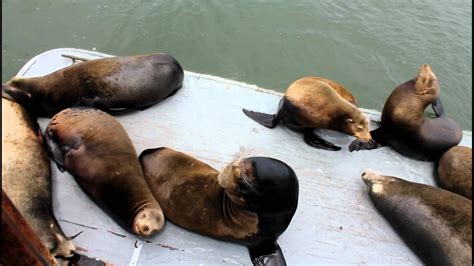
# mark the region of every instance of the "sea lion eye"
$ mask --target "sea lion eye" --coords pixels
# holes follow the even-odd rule
[[[346,121],[350,123],[353,123],[354,121],[354,120],[350,118],[349,117]]]

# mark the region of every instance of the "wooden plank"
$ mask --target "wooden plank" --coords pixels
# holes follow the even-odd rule
[[[314,149],[304,143],[301,135],[281,126],[269,129],[259,125],[242,114],[242,108],[272,113],[276,111],[281,94],[267,91],[256,86],[215,77],[186,71],[183,87],[176,95],[144,111],[121,115],[117,117],[127,131],[139,154],[143,149],[165,146],[190,154],[218,169],[222,168],[236,158],[248,156],[270,156],[286,162],[295,170],[300,182],[299,206],[292,222],[279,241],[288,264],[405,264],[418,265],[422,262],[417,258],[373,207],[360,176],[363,170],[371,168],[385,174],[399,176],[412,181],[433,185],[433,163],[416,161],[401,156],[388,147],[372,151],[348,152],[347,147],[354,138],[334,131],[318,130],[321,135],[343,148],[339,153]],[[139,265],[158,264],[250,264],[246,247],[212,239],[192,233],[177,227],[168,222],[163,232],[145,241],[125,232],[86,197],[69,174],[60,172],[53,165],[53,202],[55,213],[66,234],[72,235],[84,230],[74,241],[87,255],[120,265],[134,263]],[[18,74],[26,76],[41,76],[71,64],[72,60],[60,56],[67,53],[86,58],[97,58],[110,55],[75,49],[55,49],[32,59]],[[462,145],[471,147],[472,133],[465,131]],[[380,114],[376,111],[363,109],[365,113],[374,121],[378,120]],[[44,131],[49,119],[42,118],[38,121]],[[371,129],[377,126],[371,122]]]
[[[48,249],[36,234],[15,206],[3,189],[2,190],[2,246],[1,265],[53,265],[55,261]]]

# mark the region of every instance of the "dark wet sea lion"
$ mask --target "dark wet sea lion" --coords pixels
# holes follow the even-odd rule
[[[438,160],[443,153],[460,142],[463,134],[460,125],[446,115],[439,97],[440,91],[438,79],[431,69],[429,65],[425,64],[420,67],[417,77],[398,86],[391,94],[388,98],[384,106],[382,114],[380,127],[370,132],[372,137],[378,144],[390,146],[403,155],[420,160]],[[431,104],[437,118],[425,118],[424,111],[426,107]],[[368,147],[359,143],[355,142],[349,148],[353,150],[368,149],[376,148],[379,146],[373,146]]]
[[[367,169],[362,175],[363,179],[367,186],[371,198],[378,211],[385,217],[395,230],[414,252],[428,265],[472,265],[472,201],[466,198],[445,190],[427,185],[410,182],[394,177],[381,175]]]
[[[9,100],[2,99],[2,187],[24,218],[50,251],[53,256],[71,257],[75,251],[75,246],[63,233],[54,215],[52,207],[52,187],[50,162],[43,144],[43,139],[37,123],[29,117],[24,108],[18,104]]]
[[[161,230],[164,224],[164,217],[161,209],[147,185],[133,145],[124,128],[114,117],[100,110],[91,108],[68,108],[55,115],[51,120],[45,132],[45,138],[49,151],[61,171],[67,170],[91,199],[104,210],[121,226],[126,230],[140,236],[149,236]]]
[[[442,155],[439,161],[437,169],[438,173],[437,178],[440,186],[445,189],[463,196],[472,199],[472,148],[461,146],[454,146]]]
[[[20,103],[36,116],[51,116],[66,108],[74,106],[88,106],[98,108],[110,113],[122,112],[128,110],[142,110],[157,103],[163,99],[172,95],[182,86],[183,76],[183,70],[179,63],[171,55],[163,54],[154,54],[139,56],[127,56],[98,59],[77,63],[44,76],[28,78],[15,77],[2,86],[2,97],[11,99]]]
[[[198,160],[186,154],[167,148],[147,149],[139,157],[147,181],[154,195],[160,203],[167,218],[172,222],[182,227],[200,234],[220,239],[237,242],[248,247],[253,263],[259,265],[286,265],[283,255],[277,243],[277,239],[287,228],[297,208],[298,200],[298,181],[295,173],[289,166],[278,160],[266,157],[252,157],[236,161],[228,165],[221,172]]]
[[[327,150],[340,150],[341,148],[323,139],[313,132],[314,129],[328,129],[337,131],[354,136],[368,145],[375,145],[371,138],[369,131],[368,120],[364,114],[356,107],[354,98],[351,93],[342,86],[333,81],[317,77],[305,77],[294,82],[289,86],[284,96],[280,101],[277,113],[272,115],[242,109],[247,116],[266,127],[273,128],[281,121],[291,128],[304,133],[304,139],[307,144],[314,147]]]

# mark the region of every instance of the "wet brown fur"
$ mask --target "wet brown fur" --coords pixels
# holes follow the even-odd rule
[[[49,249],[53,255],[60,255],[64,257],[72,256],[75,249],[74,244],[68,240],[62,231],[54,216],[52,208],[52,191],[50,162],[43,144],[43,140],[41,135],[38,131],[34,121],[30,118],[24,108],[14,102],[2,98],[2,188],[7,194],[12,201],[35,232]]]
[[[465,197],[472,199],[472,148],[461,146],[456,146],[449,149],[440,159],[438,167],[438,179],[441,187]]]
[[[467,265],[472,263],[472,201],[466,198],[445,190],[427,185],[410,182],[394,177],[375,174],[363,172],[363,178],[367,185],[370,196],[375,206],[387,219],[397,232],[418,255],[429,265]]]
[[[375,130],[371,132],[374,139],[378,142],[384,145],[389,145],[399,152],[405,155],[417,159],[428,160],[436,160],[449,148],[456,145],[461,141],[462,135],[462,129],[458,124],[443,113],[438,118],[426,118],[424,112],[427,106],[438,101],[440,92],[439,81],[429,66],[425,64],[421,66],[417,77],[398,86],[387,99],[383,109],[381,120],[381,126]]]
[[[68,107],[81,105],[95,107],[107,111],[117,108],[143,109],[169,96],[172,91],[181,87],[183,71],[181,67],[171,56],[164,54],[153,54],[155,55],[128,56],[99,59],[76,63],[70,66],[41,77],[33,77],[29,78],[15,77],[10,81],[6,83],[6,90],[18,90],[29,94],[32,107],[38,116],[50,116]]]
[[[137,159],[137,155],[134,147],[124,128],[115,118],[100,110],[88,108],[69,108],[59,113],[53,117],[46,130],[46,138],[70,148],[63,156],[63,167],[74,176],[79,185],[96,203],[107,211],[125,228],[133,230],[132,221],[139,211],[146,208],[154,209],[162,215],[156,219],[164,219],[160,206],[153,196],[144,178],[142,169]]]
[[[141,158],[141,162],[143,167],[146,179],[154,195],[159,201],[165,215],[172,222],[191,231],[216,238],[238,240],[257,234],[258,226],[258,216],[254,213],[245,209],[244,204],[240,206],[235,201],[231,202],[229,197],[218,182],[219,171],[196,159],[183,153],[167,148],[161,148],[156,151]]]
[[[285,94],[285,98],[289,101],[299,110],[299,114],[288,115],[284,114],[285,110],[281,110],[283,120],[302,128],[316,128],[336,130],[363,139],[367,141],[371,139],[369,133],[368,120],[364,114],[356,107],[354,98],[350,92],[337,83],[317,77],[306,77],[293,82],[288,88]],[[349,119],[353,119],[351,123]],[[358,128],[360,125],[362,129]]]

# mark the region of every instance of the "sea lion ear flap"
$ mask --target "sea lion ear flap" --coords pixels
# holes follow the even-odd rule
[[[20,103],[20,104],[24,104],[28,103],[31,99],[32,98],[31,94],[25,91],[19,89],[13,86],[12,86],[10,82],[5,83],[7,84],[2,84],[2,98],[3,98]]]

